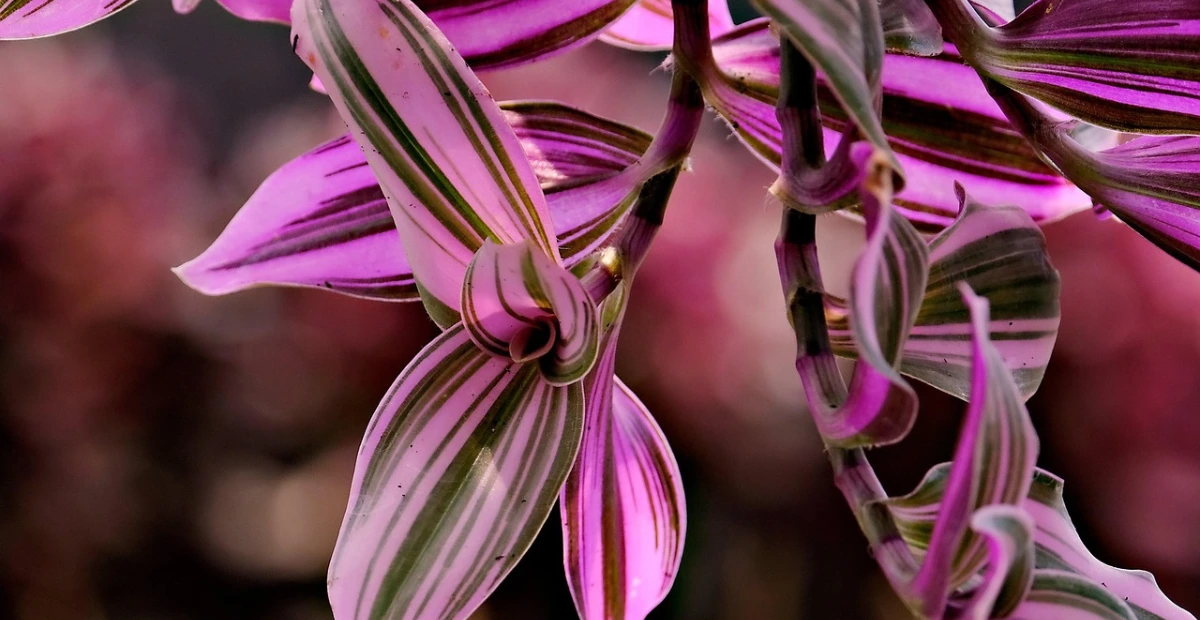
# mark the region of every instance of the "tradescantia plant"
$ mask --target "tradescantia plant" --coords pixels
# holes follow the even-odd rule
[[[763,17],[736,26],[722,0],[219,0],[237,16],[292,24],[292,44],[350,128],[346,136],[316,147],[268,177],[211,247],[176,271],[193,288],[216,295],[268,284],[317,287],[384,301],[420,301],[443,331],[404,369],[375,412],[360,448],[349,503],[329,571],[329,599],[337,618],[466,618],[519,560],[559,502],[567,583],[583,618],[643,618],[664,599],[679,568],[687,515],[678,468],[663,434],[642,402],[614,376],[615,350],[632,280],[652,241],[708,105],[779,178],[770,190],[784,207],[775,255],[797,344],[796,368],[840,488],[890,585],[915,616],[923,618],[1194,618],[1165,597],[1148,573],[1115,569],[1092,556],[1076,534],[1062,501],[1062,480],[1036,466],[1039,445],[1024,404],[1040,383],[1057,334],[1059,281],[1037,224],[1089,207],[1109,212],[1185,263],[1200,267],[1200,6],[1195,0],[1038,0],[1020,14],[1005,0],[754,0]],[[639,50],[671,50],[672,85],[662,126],[654,136],[555,102],[494,102],[475,73],[535,61],[596,39]],[[867,449],[904,440],[919,410],[913,378],[968,402],[955,453],[905,496],[885,492],[868,460]],[[42,37],[88,24],[130,4],[102,0],[8,1],[0,6],[0,38]],[[835,210],[863,220],[865,240],[845,299],[826,293],[816,252],[815,216]],[[847,382],[835,363],[838,357],[858,360]]]

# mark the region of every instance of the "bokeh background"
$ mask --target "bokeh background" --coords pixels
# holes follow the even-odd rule
[[[261,289],[213,299],[188,290],[168,270],[204,249],[263,178],[282,162],[345,130],[325,99],[305,88],[309,75],[289,50],[287,28],[241,22],[207,1],[190,17],[176,16],[166,0],[146,0],[96,27],[46,42],[0,43],[0,617],[19,619],[329,619],[323,575],[345,504],[356,445],[377,400],[410,357],[436,332],[417,305],[389,305],[305,290]],[[792,367],[793,349],[772,253],[779,209],[764,194],[773,177],[714,118],[706,127],[634,293],[617,369],[659,418],[683,468],[689,513],[688,540],[679,581],[654,618],[723,619],[761,618],[905,619],[832,482]],[[1046,381],[1029,406],[1042,438],[1041,464],[1067,479],[1067,502],[1086,541],[1109,563],[1153,570],[1166,592],[1191,611],[1200,608],[1200,279],[1115,222],[1099,222],[1089,211],[1045,228],[1053,259],[1063,275],[1063,326]],[[595,44],[552,61],[484,78],[498,99],[553,97],[652,131],[662,112],[668,80],[653,58]],[[525,619],[568,618],[574,613],[562,573],[560,536],[554,515],[532,550],[476,617]],[[922,390],[922,417],[908,442],[873,454],[885,484],[895,494],[909,490],[929,466],[949,458],[963,406],[931,390]],[[824,266],[835,287],[847,274],[863,233],[856,225],[833,215],[821,221]]]

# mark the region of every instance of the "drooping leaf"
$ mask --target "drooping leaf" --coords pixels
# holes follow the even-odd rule
[[[1138,133],[1200,133],[1200,4],[1192,0],[1169,0],[1154,2],[1123,2],[1119,0],[1038,0],[1013,20],[995,29],[965,56],[972,64],[1004,85],[1045,102],[1073,116],[1101,126]]]
[[[1139,620],[1195,620],[1195,617],[1168,599],[1158,586],[1153,576],[1146,571],[1119,569],[1100,561],[1089,551],[1080,538],[1067,512],[1063,497],[1063,480],[1051,473],[1040,469],[1035,472],[1028,497],[1022,506],[1034,519],[1037,528],[1035,535],[1037,568],[1041,570],[1070,571],[1101,585],[1129,606]]]
[[[895,207],[924,229],[937,229],[952,223],[960,205],[952,189],[956,181],[971,187],[976,198],[986,203],[1020,204],[1036,221],[1050,221],[1090,207],[1089,198],[1039,159],[1022,135],[1011,126],[972,70],[951,49],[940,57],[922,58],[890,54],[885,57],[883,76],[883,128],[895,154],[908,173],[904,188],[896,196]],[[765,163],[778,171],[781,159],[781,129],[773,113],[779,91],[780,58],[778,41],[766,20],[755,20],[714,41],[715,68],[704,75],[703,85],[709,103],[728,121],[738,136]],[[818,91],[823,121],[829,129],[825,134],[826,149],[832,152],[848,122],[832,93],[823,84]]]
[[[1076,175],[1079,183],[1094,199],[1155,244],[1194,269],[1200,269],[1200,136],[1155,136],[1138,138],[1093,156],[1093,168],[1081,168]]]
[[[881,124],[877,105],[881,89],[880,82],[884,45],[879,9],[875,0],[753,0],[753,4],[765,15],[773,20],[792,42],[829,81],[830,89],[861,134],[886,156],[893,171],[900,171],[901,167],[892,153]]]
[[[674,30],[671,0],[637,0],[631,9],[601,34],[600,39],[606,43],[630,49],[645,51],[668,50],[672,48]],[[710,35],[714,37],[719,36],[733,29],[734,25],[726,0],[708,0],[708,7]]]
[[[973,620],[1008,617],[1026,596],[1033,580],[1034,566],[1033,534],[1035,527],[1030,515],[1020,508],[1009,505],[991,505],[978,509],[971,519],[971,528],[987,541],[987,564],[980,583],[965,601],[952,601],[951,605],[957,607],[958,617]]]
[[[584,435],[578,458],[560,497],[564,544],[564,562],[568,582],[580,617],[586,620],[615,618],[641,620],[665,598],[679,569],[686,526],[686,509],[678,465],[663,433],[645,406],[613,373],[617,339],[626,301],[620,290],[609,297],[603,306],[610,318],[602,338],[600,359],[584,383],[586,407]]]
[[[0,5],[0,40],[25,39],[55,35],[78,29],[103,19],[131,5],[134,0],[1,0]]]
[[[407,367],[384,398],[369,425],[356,464],[348,507],[329,570],[329,595],[336,619],[343,620],[366,618],[467,618],[521,558],[547,517],[575,459],[581,437],[583,414],[583,384],[558,387],[545,382],[535,364],[517,364],[480,351],[461,325],[455,325],[428,345]]]
[[[349,135],[320,146],[285,165],[265,181],[207,251],[175,270],[190,286],[207,294],[224,294],[255,286],[274,284],[320,287],[356,296],[394,301],[411,301],[419,298],[391,213],[363,153]],[[629,203],[595,204],[580,199],[580,192],[565,192],[603,180],[632,165],[650,143],[650,135],[554,102],[506,102],[502,106],[506,120],[513,128],[545,193],[566,267],[580,261],[599,239],[607,238],[619,223]]]
[[[1068,620],[1139,620],[1132,610],[1116,594],[1100,584],[1074,573],[1043,569],[1034,571],[1031,587],[1025,599],[1013,612],[1013,618]]]
[[[1100,561],[1086,548],[1070,519],[1063,501],[1063,481],[1054,474],[1035,468],[1027,496],[1020,507],[1031,516],[1035,524],[1034,538],[1035,568],[1039,571],[1047,570],[1074,573],[1092,584],[1100,585],[1130,607],[1138,619],[1195,620],[1193,616],[1170,601],[1158,587],[1152,575],[1144,571],[1118,569]],[[918,554],[928,545],[930,532],[946,487],[950,464],[942,464],[932,468],[913,493],[894,501],[892,508],[902,536]],[[1012,615],[1018,618],[1064,617],[1052,614],[1048,616]],[[1042,591],[1050,587],[1044,581]],[[1091,590],[1093,586],[1083,585],[1084,589]]]
[[[462,318],[471,337],[482,350],[520,362],[537,360],[544,379],[554,385],[566,385],[582,380],[594,363],[598,353],[599,325],[595,303],[576,277],[526,242],[501,246],[488,241],[478,252],[468,268],[462,293]]]
[[[907,335],[916,317],[927,276],[927,246],[910,223],[891,208],[891,174],[883,156],[874,156],[860,166],[866,171],[862,194],[867,221],[867,244],[854,266],[849,303],[850,322],[860,355],[847,393],[831,354],[813,354],[801,348],[796,362],[819,433],[827,444],[841,448],[876,446],[897,442],[909,431],[917,413],[916,395],[896,370]],[[794,304],[798,293],[813,294],[803,289],[819,289],[819,283],[798,282],[786,266],[800,261],[780,255],[781,275],[789,305]],[[811,343],[799,342],[799,346],[827,348],[820,330],[797,327],[797,336],[820,339]],[[787,250],[788,244],[781,239],[776,252]]]
[[[900,372],[965,400],[971,392],[971,315],[956,286],[964,281],[991,303],[989,337],[1014,378],[1023,399],[1028,399],[1040,385],[1056,339],[1059,322],[1059,275],[1049,261],[1043,233],[1024,211],[1013,206],[999,207],[985,206],[962,193],[963,206],[958,220],[930,241],[930,274],[921,307],[904,348]],[[844,303],[830,298],[827,313],[832,346],[838,355],[854,358],[857,354]]]
[[[1115,214],[1156,245],[1194,269],[1200,269],[1200,184],[1196,180],[1200,169],[1200,136],[1145,136],[1097,153],[1085,147],[1073,138],[1071,125],[1058,121],[1039,108],[1028,98],[995,82],[990,82],[987,87],[1009,117],[1065,175],[1091,196],[1097,203]]]
[[[925,614],[942,609],[952,591],[963,586],[983,568],[988,556],[985,539],[968,529],[969,519],[981,508],[992,505],[1016,505],[1028,495],[1038,450],[1038,441],[1014,380],[999,353],[988,338],[989,309],[987,300],[976,295],[964,284],[960,289],[971,316],[972,360],[971,393],[967,412],[941,497],[936,504],[928,502],[921,490],[904,497],[888,500],[887,504],[900,523],[912,523],[922,516],[933,521],[924,546],[913,545],[925,558],[912,586],[922,601]]]
[[[314,69],[363,151],[386,196],[426,308],[439,324],[446,326],[454,321],[467,264],[486,238],[504,244],[527,240],[557,262],[559,254],[544,196],[517,139],[490,94],[431,21],[409,0],[333,4],[331,0],[302,0],[293,5],[293,20],[298,54]]]
[[[888,50],[923,56],[932,56],[942,53],[943,43],[941,28],[935,17],[923,0],[880,0],[879,8],[885,43]]]

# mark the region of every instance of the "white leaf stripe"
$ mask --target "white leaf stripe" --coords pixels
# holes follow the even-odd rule
[[[543,382],[535,366],[502,361],[478,350],[459,324],[431,343],[403,372],[376,412],[359,454],[349,508],[330,569],[330,598],[338,618],[465,618],[517,562],[545,520],[570,469],[579,445],[583,411],[582,386],[556,387]]]

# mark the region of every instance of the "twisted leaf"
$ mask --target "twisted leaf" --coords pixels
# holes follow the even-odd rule
[[[963,206],[957,221],[929,242],[929,278],[917,318],[906,342],[899,371],[965,400],[970,395],[972,354],[970,311],[956,287],[964,281],[991,303],[988,335],[1016,382],[1023,400],[1030,398],[1040,384],[1056,340],[1059,321],[1059,275],[1049,261],[1043,234],[1029,216],[1017,207],[986,207],[960,191]],[[832,346],[837,355],[854,358],[858,355],[844,303],[831,297],[826,303]]]

